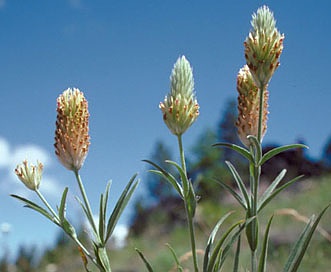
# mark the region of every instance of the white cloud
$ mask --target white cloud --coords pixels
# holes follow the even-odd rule
[[[16,166],[26,159],[30,163],[34,164],[38,161],[42,162],[46,169],[52,165],[52,160],[48,152],[38,145],[30,144],[23,145],[15,147],[12,147],[6,139],[0,137],[0,170],[1,174],[0,187],[2,193],[9,194],[7,193],[20,195],[24,197],[29,197],[32,195],[32,191],[29,190],[19,181],[14,172]],[[44,193],[48,197],[57,197],[62,194],[62,189],[55,178],[44,174],[42,180],[40,187],[40,191]]]
[[[23,145],[13,148],[12,149],[10,145],[6,139],[0,137],[0,168],[8,169],[11,173],[17,165],[26,159],[31,163],[36,163],[37,160],[48,166],[51,165],[51,159],[47,151],[41,147],[36,145],[30,144]]]
[[[40,191],[47,196],[52,197],[56,197],[57,199],[62,195],[64,188],[61,186],[59,184],[55,179],[49,176],[45,176],[44,174],[42,181],[42,182],[40,185]]]
[[[115,228],[113,234],[112,238],[113,238],[115,242],[115,246],[118,248],[121,248],[125,246],[126,244],[126,239],[128,235],[129,231],[129,229],[126,225],[122,224],[118,224]]]
[[[9,144],[5,139],[1,138],[0,139],[0,168],[5,167],[7,166],[9,162],[8,160],[10,156],[10,153]]]

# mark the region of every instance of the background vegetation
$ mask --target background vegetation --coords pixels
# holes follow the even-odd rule
[[[157,271],[175,271],[173,258],[166,243],[170,244],[181,257],[183,268],[190,269],[190,260],[188,234],[186,233],[185,216],[181,201],[174,193],[167,183],[160,179],[155,175],[145,174],[142,179],[147,188],[142,196],[138,198],[134,206],[134,214],[131,220],[130,232],[124,247],[119,248],[110,242],[112,267],[114,272],[145,271],[145,268],[134,248],[138,248],[143,251]],[[263,212],[267,216],[260,216],[267,219],[274,213],[276,214],[271,231],[268,271],[281,271],[290,250],[291,245],[297,238],[304,226],[303,221],[314,213],[318,213],[330,200],[331,182],[331,136],[319,159],[313,161],[309,156],[309,151],[297,150],[289,151],[272,159],[264,166],[262,176],[262,183],[267,184],[284,168],[288,169],[287,176],[288,180],[300,174],[304,174],[305,178],[295,184],[277,198]],[[214,148],[212,144],[219,142],[230,142],[239,144],[234,124],[237,114],[235,101],[230,100],[221,115],[217,128],[207,129],[192,147],[189,157],[188,168],[189,175],[197,189],[200,198],[196,216],[197,236],[197,248],[204,248],[210,231],[219,218],[227,212],[233,210],[237,211],[231,216],[232,222],[245,216],[241,209],[213,178],[221,179],[231,185],[233,181],[224,163],[225,159],[233,162],[243,175],[247,166],[245,161],[231,150]],[[0,272],[14,271],[35,272],[83,271],[82,262],[79,251],[76,246],[59,232],[55,246],[40,253],[35,250],[33,246],[20,248],[16,260],[10,260],[6,254],[1,257]],[[331,266],[331,239],[330,230],[331,215],[329,210],[322,220],[319,231],[315,235],[299,271],[328,271]],[[168,165],[164,164],[164,160],[172,158],[172,151],[165,143],[157,142],[150,159],[168,170]],[[241,259],[246,260],[248,268],[249,257],[242,254]],[[276,145],[270,144],[264,147],[265,151]],[[267,222],[261,222],[261,232]],[[87,234],[82,230],[80,236]],[[246,267],[242,267],[242,271],[246,271]]]

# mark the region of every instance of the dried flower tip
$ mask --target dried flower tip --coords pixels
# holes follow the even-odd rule
[[[251,24],[253,28],[244,42],[245,50],[245,58],[250,69],[256,85],[259,89],[268,84],[273,74],[279,65],[279,59],[283,49],[284,34],[280,34],[276,27],[276,22],[272,13],[266,5],[257,10],[257,14],[253,14]]]
[[[28,164],[27,160],[24,160],[21,164],[16,166],[15,172],[18,178],[22,181],[25,186],[31,190],[36,191],[39,187],[41,181],[43,168],[43,164],[37,161],[37,165],[28,165]]]
[[[84,94],[75,88],[73,89],[69,88],[60,95],[57,100],[57,115],[55,137],[55,152],[62,165],[66,167],[67,169],[75,171],[79,170],[82,166],[87,155],[90,143],[89,128],[88,124],[89,120],[88,103],[84,96]]]
[[[250,143],[246,136],[251,135],[257,137],[258,133],[259,121],[259,112],[260,94],[259,90],[255,84],[251,73],[249,68],[246,64],[239,72],[237,78],[238,102],[238,118],[236,124],[238,131],[238,135],[241,141],[245,146],[249,147]],[[264,98],[262,118],[262,130],[261,141],[266,132],[267,128],[268,102],[268,92],[267,90],[263,92]]]
[[[165,123],[168,127],[171,132],[176,135],[182,135],[194,122],[197,118],[199,114],[199,107],[194,91],[194,82],[192,69],[190,64],[184,56],[180,57],[174,65],[170,79],[171,83],[171,89],[169,94],[165,97],[164,102],[161,102],[159,106],[163,114],[163,119]]]

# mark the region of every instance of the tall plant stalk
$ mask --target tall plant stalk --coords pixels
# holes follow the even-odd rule
[[[193,218],[192,212],[190,210],[189,206],[190,201],[189,188],[192,188],[191,187],[188,183],[190,182],[187,177],[187,173],[186,166],[184,150],[182,140],[182,135],[178,135],[177,140],[178,138],[179,151],[181,160],[181,164],[183,171],[185,175],[185,180],[181,181],[183,182],[184,196],[184,202],[187,221],[188,226],[191,245],[193,263],[195,272],[198,272],[198,263],[196,249],[196,245],[195,234]]]

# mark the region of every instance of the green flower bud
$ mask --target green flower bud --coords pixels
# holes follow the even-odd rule
[[[164,102],[161,102],[159,106],[163,114],[163,119],[165,123],[173,134],[178,135],[182,135],[194,122],[197,118],[199,114],[199,107],[194,91],[194,82],[192,69],[189,62],[186,60],[185,56],[180,57],[175,64],[170,78],[171,82],[171,89],[169,94],[165,97]]]
[[[279,65],[279,59],[283,49],[283,45],[284,35],[279,32],[276,27],[276,22],[272,13],[267,6],[263,6],[257,10],[257,14],[253,14],[251,24],[253,28],[244,42],[245,50],[245,56],[247,63],[257,87],[260,88],[268,84],[273,74]]]

